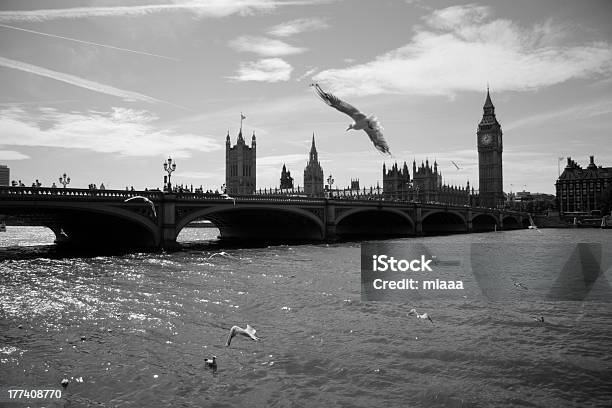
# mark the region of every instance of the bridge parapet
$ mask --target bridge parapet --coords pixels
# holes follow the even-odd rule
[[[63,188],[33,187],[14,187],[0,186],[0,197],[14,199],[18,199],[24,197],[31,200],[34,197],[44,199],[48,197],[53,199],[58,198],[75,198],[79,199],[86,198],[123,200],[135,196],[143,196],[153,200],[159,200],[163,193],[158,191],[137,191],[115,190],[85,189]]]

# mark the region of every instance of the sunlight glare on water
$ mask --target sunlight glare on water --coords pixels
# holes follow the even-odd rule
[[[443,301],[424,299],[417,304],[360,301],[360,242],[238,249],[221,247],[214,243],[219,231],[205,228],[184,229],[179,240],[187,244],[181,251],[99,256],[59,256],[53,252],[48,230],[10,227],[3,237],[0,265],[0,384],[57,388],[62,378],[83,378],[83,383],[72,382],[64,393],[73,406],[93,405],[134,407],[193,406],[249,406],[284,407],[294,400],[297,406],[457,406],[609,406],[612,395],[608,380],[612,377],[612,313],[608,302],[550,301],[516,298],[508,302],[489,302],[474,291],[466,291],[466,298]],[[519,231],[427,238],[432,242],[531,242],[535,247],[553,242],[607,242],[611,232],[596,230],[544,230],[542,235],[525,230]],[[513,262],[516,266],[513,278],[538,286],[538,273],[527,260],[505,259],[502,251],[494,262]],[[227,349],[224,344],[231,325],[255,327],[260,343],[238,336]],[[435,323],[423,322],[407,315],[413,306],[430,314]],[[217,356],[218,371],[207,370],[203,359]],[[531,320],[531,314],[546,315],[545,325]],[[400,239],[392,242],[409,243],[420,239]],[[30,244],[34,249],[14,248]],[[604,278],[612,282],[609,269]]]

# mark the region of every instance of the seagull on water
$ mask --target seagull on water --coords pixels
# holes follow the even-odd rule
[[[542,316],[538,317],[534,316],[532,316],[532,319],[538,322],[543,323],[544,323],[544,317]]]
[[[204,360],[206,368],[210,368],[214,370],[218,369],[217,368],[216,356],[212,356],[212,359],[206,359]]]
[[[324,92],[318,84],[315,83],[310,85],[314,87],[318,95],[326,104],[351,117],[354,121],[346,130],[363,130],[366,132],[376,148],[378,150],[382,153],[391,155],[388,144],[384,138],[382,131],[383,129],[378,120],[374,115],[368,117],[353,106],[341,100],[330,93]]]
[[[125,200],[124,201],[124,202],[128,202],[134,200],[142,200],[149,204],[150,208],[151,207],[154,217],[158,218],[157,217],[157,215],[154,203],[149,199],[143,196],[132,196]]]
[[[241,335],[250,338],[255,341],[261,340],[255,335],[256,331],[253,327],[247,324],[246,330],[234,325],[230,330],[225,347],[229,347],[233,338],[237,335]]]
[[[528,290],[528,288],[523,284],[519,282],[513,282],[514,286],[520,289]]]
[[[433,323],[433,321],[430,316],[426,313],[422,314],[420,314],[415,310],[417,309],[411,309],[408,314],[411,316],[417,315],[415,316],[419,319],[426,319]]]

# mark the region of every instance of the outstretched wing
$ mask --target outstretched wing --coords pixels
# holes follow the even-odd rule
[[[373,143],[377,150],[378,150],[382,153],[391,155],[390,150],[388,145],[386,141],[383,136],[382,129],[378,123],[378,122],[374,120],[369,120],[369,126],[364,129]]]
[[[332,94],[330,93],[324,92],[318,84],[313,84],[318,95],[325,103],[343,113],[349,116],[356,122],[365,118],[366,116],[353,106],[341,100]]]
[[[259,339],[256,335],[256,330],[251,326],[247,324],[247,327],[245,331],[253,340],[258,341],[259,341]]]

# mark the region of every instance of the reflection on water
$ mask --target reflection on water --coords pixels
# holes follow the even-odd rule
[[[180,251],[91,256],[56,256],[50,244],[54,238],[45,229],[9,228],[2,239],[0,270],[0,384],[57,388],[62,378],[83,378],[83,383],[72,381],[65,392],[70,406],[278,406],[509,406],[609,406],[612,371],[612,316],[610,303],[542,300],[528,298],[519,291],[501,303],[481,297],[474,281],[466,281],[466,298],[446,300],[423,298],[416,303],[360,302],[360,243],[346,243],[239,249],[205,245],[219,233],[209,229],[184,229],[179,240],[193,242]],[[611,231],[589,230],[542,230],[542,234],[525,231],[436,237],[428,240],[439,244],[474,242],[531,243],[535,248],[555,242],[608,242]],[[494,261],[515,264],[511,278],[536,287],[550,284],[527,259],[506,259],[503,250]],[[230,349],[223,346],[230,327],[253,325],[262,341],[254,342],[242,337],[235,338]],[[409,317],[407,312],[414,307],[433,316],[435,325]],[[203,359],[217,356],[218,371],[207,370]],[[531,319],[533,314],[547,317],[544,325]],[[403,244],[416,239],[393,240]],[[611,280],[609,268],[602,277]],[[27,249],[12,246],[31,244]]]

